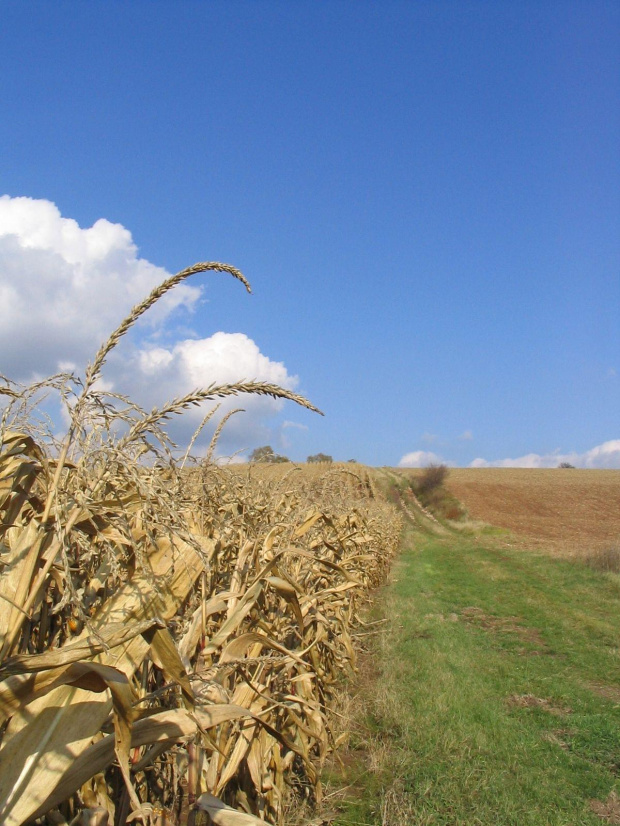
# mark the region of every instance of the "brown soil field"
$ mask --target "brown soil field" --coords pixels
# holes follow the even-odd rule
[[[620,470],[470,468],[464,469],[451,469],[445,485],[463,504],[472,518],[510,530],[516,540],[522,540],[531,547],[569,555],[584,554],[618,545],[620,541]]]

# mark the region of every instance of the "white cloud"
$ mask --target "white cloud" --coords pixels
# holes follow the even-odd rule
[[[292,390],[298,384],[298,378],[289,374],[283,363],[274,361],[262,354],[254,341],[242,333],[217,332],[205,339],[188,339],[178,342],[168,349],[163,347],[145,347],[136,351],[134,357],[116,368],[118,383],[124,386],[132,382],[133,392],[145,406],[151,406],[163,403],[162,392],[168,397],[180,396],[197,388],[205,388],[212,384],[232,384],[244,379],[262,381],[279,385]],[[257,397],[243,395],[222,402],[222,409],[227,410],[238,406],[266,413],[278,412],[285,402],[267,397]],[[189,419],[201,419],[205,411],[188,411]]]
[[[1,196],[0,207],[0,372],[15,380],[27,380],[62,370],[83,370],[100,345],[134,306],[170,273],[140,257],[128,229],[100,218],[91,228],[81,228],[76,221],[63,217],[51,201]],[[201,287],[182,283],[144,315],[147,323],[139,326],[133,335],[113,351],[104,370],[103,388],[126,394],[147,409],[198,388],[244,380],[266,381],[292,390],[298,383],[297,377],[289,374],[284,364],[267,358],[252,339],[241,333],[217,332],[207,338],[188,338],[187,328],[183,328],[183,339],[164,346],[153,342],[170,341],[181,332],[171,324],[175,309],[193,310],[201,298]],[[224,400],[220,415],[236,407],[246,408],[246,415],[231,417],[220,439],[220,453],[271,441],[274,433],[268,421],[285,403],[268,397],[243,396]],[[186,443],[206,410],[193,408],[181,417],[172,418],[167,429],[179,444]],[[212,422],[201,441],[207,441],[216,423]]]
[[[49,201],[4,195],[0,197],[0,350],[3,360],[1,370],[14,379],[27,379],[34,375],[50,374],[68,363],[84,365],[133,306],[169,275],[164,269],[138,257],[130,232],[121,225],[100,218],[91,228],[81,228],[74,220],[62,217],[56,205]],[[161,325],[177,307],[194,308],[201,295],[200,287],[183,284],[169,294],[144,317],[149,325]]]
[[[444,460],[441,457],[434,453],[429,451],[416,451],[405,454],[400,460],[398,466],[401,467],[418,468],[427,466],[430,464],[445,464]]]
[[[307,431],[309,430],[308,426],[303,424],[290,421],[285,421],[281,424],[283,429],[292,428],[297,429],[303,431]]]
[[[473,432],[470,430],[465,430],[459,437],[460,440],[469,441],[473,440],[474,436],[473,437]]]
[[[556,468],[562,463],[568,463],[579,468],[590,468],[609,469],[620,468],[620,439],[616,439],[605,442],[582,453],[573,452],[567,453],[563,452],[559,449],[547,454],[530,453],[516,458],[508,458],[489,461],[483,458],[476,458],[468,465],[473,468],[492,467],[537,468]],[[431,464],[445,464],[452,467],[454,463],[433,452],[420,450],[405,454],[400,460],[398,466],[403,467],[418,468],[427,466]],[[464,433],[461,438],[466,438]]]
[[[561,462],[566,462],[581,468],[620,468],[620,439],[616,439],[605,442],[581,454],[575,452],[569,453],[562,453],[558,450],[549,454],[542,455],[531,453],[515,459],[510,458],[492,461],[488,461],[482,458],[477,458],[469,466],[471,467],[556,468]]]

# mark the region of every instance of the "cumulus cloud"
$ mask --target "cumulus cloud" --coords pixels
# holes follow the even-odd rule
[[[291,428],[296,429],[303,431],[308,431],[309,429],[307,425],[286,420],[282,424],[282,428],[285,429]]]
[[[148,407],[163,403],[162,392],[168,397],[177,397],[197,388],[205,388],[213,384],[233,384],[243,379],[267,382],[293,390],[298,383],[298,378],[289,374],[284,364],[271,360],[261,353],[255,342],[243,333],[217,332],[208,338],[183,340],[168,348],[154,346],[138,349],[132,359],[116,367],[119,385],[126,386],[131,382],[133,395]],[[222,400],[221,413],[241,406],[257,420],[275,414],[282,409],[284,402],[270,397],[243,395]],[[191,409],[183,416],[189,427],[202,419],[205,410]],[[234,433],[239,423],[232,419],[226,431]]]
[[[430,464],[445,464],[445,461],[441,457],[434,453],[429,451],[414,451],[404,455],[399,462],[398,466],[405,468],[419,468],[427,466]]]
[[[279,439],[282,449],[288,450],[293,447],[294,441],[290,435],[290,431],[296,431],[305,432],[309,430],[308,426],[303,424],[287,420],[282,423]]]
[[[494,467],[533,468],[556,468],[562,463],[568,463],[579,468],[590,468],[609,469],[620,468],[620,439],[607,441],[583,453],[571,452],[563,452],[559,449],[547,454],[530,453],[516,458],[508,458],[496,460],[487,460],[483,458],[476,458],[468,466],[473,468]],[[433,452],[420,450],[404,454],[399,463],[399,467],[419,468],[434,464],[454,465],[453,461],[447,460]],[[465,434],[460,438],[466,438]]]
[[[150,347],[138,351],[137,359],[142,376],[150,382],[164,379],[169,387],[176,387],[180,391],[182,387],[204,387],[214,382],[219,384],[235,382],[241,378],[256,379],[283,385],[291,389],[297,383],[297,379],[289,375],[283,363],[272,361],[261,353],[257,345],[243,333],[232,333],[218,332],[207,338],[201,339],[189,339],[176,343],[172,348]]]
[[[563,453],[558,450],[552,453],[543,455],[532,453],[514,459],[510,458],[492,461],[488,461],[482,458],[476,458],[469,467],[499,467],[532,468],[554,468],[564,462],[580,468],[597,468],[601,469],[620,468],[620,439],[614,439],[603,443],[581,454],[575,452],[569,453]]]
[[[135,305],[170,274],[165,270],[140,257],[130,232],[124,227],[101,218],[89,228],[81,228],[76,221],[63,217],[52,201],[1,196],[0,207],[0,372],[15,380],[25,380],[63,370],[82,370],[101,344]],[[293,390],[298,384],[297,377],[289,374],[284,364],[267,358],[252,339],[241,333],[217,332],[206,338],[188,338],[174,323],[177,310],[193,311],[201,297],[201,288],[182,283],[151,309],[133,337],[114,350],[105,369],[105,388],[127,394],[144,408],[156,407],[173,398],[212,384],[235,383],[243,379],[270,382]],[[239,406],[248,411],[245,416],[231,418],[221,437],[222,449],[230,451],[270,440],[274,432],[269,420],[285,403],[266,397],[243,396],[224,401],[220,414]],[[181,444],[187,441],[206,410],[194,409],[170,422],[171,436]],[[165,346],[154,342],[176,338],[182,339]]]
[[[99,345],[120,322],[133,306],[169,275],[167,271],[139,257],[130,232],[121,225],[100,219],[89,228],[81,228],[75,220],[63,217],[51,201],[5,195],[0,197],[0,350],[3,355],[2,370],[12,378],[27,379],[34,375],[50,374],[68,363],[82,365],[91,358]],[[144,317],[149,325],[161,325],[177,307],[192,309],[201,297],[200,287],[183,284],[168,295]]]
[[[465,430],[459,437],[460,440],[469,441],[473,440],[474,436],[473,437],[473,432],[470,430]]]

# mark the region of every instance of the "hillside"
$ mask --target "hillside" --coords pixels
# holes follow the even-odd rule
[[[603,548],[618,542],[620,538],[620,470],[477,468],[451,469],[446,486],[466,507],[471,517],[510,530],[516,540],[524,540],[529,547],[543,548],[562,555],[566,555]]]

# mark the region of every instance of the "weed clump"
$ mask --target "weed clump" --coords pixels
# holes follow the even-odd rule
[[[421,505],[429,510],[437,517],[451,521],[460,521],[467,515],[459,502],[445,487],[445,482],[449,474],[449,468],[443,464],[429,464],[423,471],[421,475],[411,478],[409,482],[410,489]]]
[[[431,464],[424,469],[424,471],[417,481],[417,491],[419,496],[428,496],[438,489],[443,487],[445,481],[449,473],[447,466],[443,464]]]
[[[608,573],[620,573],[620,543],[610,546],[601,548],[591,552],[585,557],[585,562],[587,566],[595,570]]]

